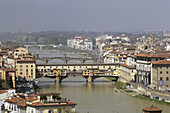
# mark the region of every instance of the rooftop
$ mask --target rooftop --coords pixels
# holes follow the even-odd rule
[[[152,62],[152,64],[167,64],[165,65],[170,64],[170,58],[168,59],[166,59],[158,61]]]
[[[2,90],[0,90],[0,94],[6,93],[8,91]]]

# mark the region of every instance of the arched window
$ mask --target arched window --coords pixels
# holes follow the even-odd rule
[[[169,81],[169,77],[166,77],[166,80]]]
[[[160,79],[161,80],[163,80],[161,76]]]

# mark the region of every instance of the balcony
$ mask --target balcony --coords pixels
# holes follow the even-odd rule
[[[150,62],[150,61],[138,60],[137,59],[137,63],[142,63],[149,64]]]

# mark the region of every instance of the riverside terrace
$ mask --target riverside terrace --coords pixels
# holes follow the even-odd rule
[[[85,78],[87,82],[93,82],[94,80],[95,79],[101,77],[112,77],[117,79],[115,80],[117,80],[120,74],[120,69],[119,71],[120,65],[119,63],[109,63],[105,64],[37,64],[37,76],[42,76],[54,78],[58,81],[61,82],[63,82],[61,81],[69,76],[81,76]]]

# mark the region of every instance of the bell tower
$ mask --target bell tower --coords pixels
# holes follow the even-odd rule
[[[150,45],[153,46],[153,33],[150,33]]]

